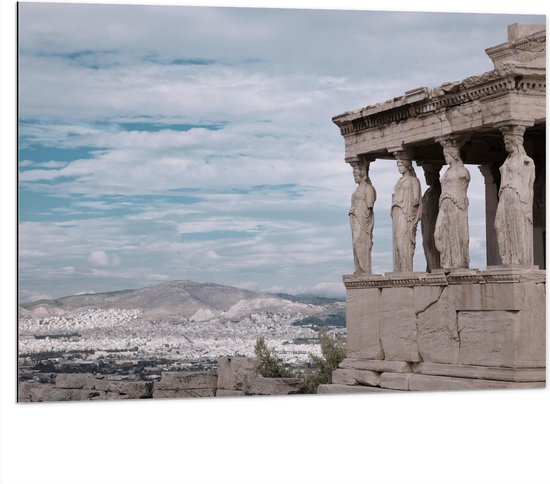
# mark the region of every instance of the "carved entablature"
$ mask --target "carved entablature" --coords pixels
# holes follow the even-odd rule
[[[360,276],[354,275],[343,275],[344,286],[348,289],[428,286],[441,286],[471,284],[504,283],[545,283],[546,271],[533,268],[515,268],[508,266],[493,266],[484,272],[475,269],[446,272],[441,271],[430,273],[391,273]]]
[[[545,96],[546,86],[545,72],[527,72],[523,69],[515,69],[507,66],[476,76],[471,76],[460,82],[447,83],[438,88],[433,89],[421,88],[428,94],[420,100],[409,100],[406,96],[355,111],[345,113],[333,118],[333,122],[338,125],[343,136],[403,121],[407,119],[438,113],[443,110],[473,101],[488,99],[500,95],[513,92],[518,93]]]

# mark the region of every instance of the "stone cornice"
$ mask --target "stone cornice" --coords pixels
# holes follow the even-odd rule
[[[437,114],[447,109],[474,101],[489,99],[508,93],[517,93],[525,95],[536,95],[545,96],[546,86],[545,69],[533,68],[515,68],[511,66],[506,66],[501,69],[496,69],[477,76],[471,76],[459,82],[444,84],[437,89],[420,88],[406,92],[405,95],[382,103],[346,113],[333,117],[333,121],[339,128],[343,136],[354,134],[394,123],[398,123],[407,119],[433,114]]]
[[[546,30],[542,24],[541,29],[530,35],[489,48],[484,50],[497,68],[502,66],[506,62],[513,62],[523,64],[530,64],[533,60],[540,59],[543,63],[545,56]]]
[[[511,267],[498,266],[484,271],[472,269],[466,269],[449,272],[443,272],[427,273],[423,272],[405,273],[391,273],[359,276],[353,275],[343,275],[343,282],[347,289],[398,287],[408,287],[432,285],[445,286],[449,285],[472,284],[527,282],[546,283],[545,270],[527,268],[523,269]]]

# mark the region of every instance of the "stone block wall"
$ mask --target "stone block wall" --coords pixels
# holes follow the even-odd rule
[[[299,378],[265,378],[258,373],[258,368],[256,359],[243,357],[223,357],[218,360],[218,385],[217,396],[258,395],[287,395],[291,394],[302,393],[304,386],[304,380]]]
[[[483,388],[539,387],[545,385],[545,271],[495,267],[485,271],[468,270],[449,273],[372,276],[345,276],[347,291],[347,358],[333,374],[333,385],[321,386],[318,392],[345,392],[356,386],[353,391],[406,390],[431,390]]]
[[[218,373],[210,372],[163,372],[159,381],[129,381],[108,379],[104,376],[89,374],[57,374],[53,385],[36,382],[20,382],[18,390],[18,402],[27,402],[100,400],[177,398],[252,395],[284,395],[302,393],[304,386],[304,380],[297,378],[265,378],[258,374],[256,359],[239,357],[222,357],[218,363]]]

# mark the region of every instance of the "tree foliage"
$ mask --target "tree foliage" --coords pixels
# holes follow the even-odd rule
[[[343,341],[336,337],[333,338],[323,332],[319,332],[319,337],[321,348],[321,356],[309,352],[309,367],[304,370],[305,387],[305,393],[317,393],[317,387],[321,384],[328,384],[332,382],[332,373],[338,366],[345,357],[345,347]]]
[[[282,360],[278,357],[274,348],[270,348],[265,341],[265,337],[260,337],[255,344],[254,350],[259,363],[258,370],[261,376],[272,378],[281,378],[294,376],[293,372],[286,368]]]
[[[343,341],[339,338],[330,336],[323,332],[319,332],[318,337],[321,348],[321,355],[309,353],[309,362],[303,373],[303,377],[305,381],[305,393],[317,393],[317,387],[321,384],[328,384],[332,382],[332,373],[338,366],[345,357],[345,347]],[[256,342],[254,350],[259,363],[258,371],[262,376],[271,378],[292,377],[298,376],[298,374],[285,367],[283,361],[278,357],[274,348],[268,346],[264,337],[260,337]]]

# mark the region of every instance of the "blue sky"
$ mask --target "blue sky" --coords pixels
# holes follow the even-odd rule
[[[542,16],[412,13],[21,3],[19,9],[19,227],[20,295],[22,300],[138,287],[174,279],[210,281],[258,290],[344,294],[340,275],[354,271],[347,212],[354,185],[351,170],[344,162],[343,141],[331,116],[388,99],[415,87],[431,86],[491,70],[492,64],[483,49],[506,41],[506,25],[516,22],[545,23]],[[378,192],[373,259],[374,272],[392,271],[390,201],[398,174],[393,162],[377,161],[371,167],[371,178]],[[483,183],[478,169],[471,167],[470,199],[471,267],[484,267]],[[419,240],[414,270],[423,270],[425,264]]]

